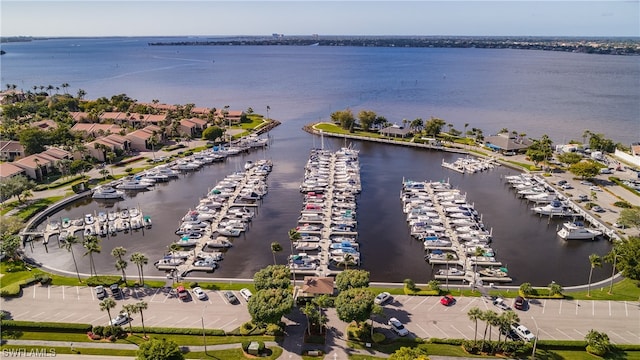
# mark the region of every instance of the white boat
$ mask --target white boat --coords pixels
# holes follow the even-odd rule
[[[149,188],[152,184],[145,182],[144,182],[137,180],[127,180],[116,186],[117,189],[128,190],[148,190]]]
[[[572,210],[564,203],[560,201],[556,200],[544,206],[540,207],[533,207],[532,210],[536,213],[541,215],[554,216],[570,216],[574,214]]]
[[[94,214],[87,213],[89,214],[85,214],[84,219],[85,224],[90,225],[95,223],[95,219],[93,215]]]
[[[143,218],[143,222],[144,226],[148,229],[152,227],[151,217],[149,216],[144,216]]]
[[[321,247],[320,246],[318,242],[308,242],[298,241],[292,243],[294,250],[301,251],[313,251],[317,250]]]
[[[99,187],[95,189],[92,195],[92,198],[97,199],[119,199],[124,198],[124,192],[118,190],[112,187],[108,186],[102,186],[104,187]]]
[[[156,267],[161,266],[177,266],[181,265],[186,261],[183,259],[175,257],[168,256],[155,262],[154,264]]]
[[[214,240],[210,241],[206,243],[207,247],[214,248],[227,248],[232,247],[232,243],[227,239],[224,237],[218,237]]]
[[[540,193],[532,195],[526,195],[525,198],[530,201],[537,203],[548,203],[557,200],[557,196],[555,193],[551,193],[543,192],[545,193]]]
[[[98,219],[99,223],[106,223],[108,221],[108,217],[106,213],[104,212],[99,212],[98,215]]]
[[[447,276],[445,275],[452,276],[464,276],[465,274],[465,272],[460,269],[452,267],[448,269],[440,269],[437,274],[440,275]]]
[[[580,222],[564,222],[562,227],[557,233],[559,237],[565,240],[592,240],[599,236],[603,235],[602,231],[597,230],[593,229],[585,228],[584,223]]]
[[[242,231],[242,230],[231,226],[227,226],[222,228],[219,228],[215,231],[217,232],[221,235],[226,236],[237,237],[241,235]]]

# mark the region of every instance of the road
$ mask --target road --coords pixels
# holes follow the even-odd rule
[[[539,332],[539,339],[560,340],[583,340],[587,332],[592,329],[607,333],[614,344],[640,344],[640,304],[636,301],[541,300],[532,302],[526,311],[516,311],[520,318],[520,323],[526,326],[534,333]],[[167,289],[132,289],[125,289],[124,299],[116,300],[117,305],[112,311],[112,317],[121,310],[123,304],[145,300],[149,305],[144,314],[146,327],[169,327],[200,328],[204,317],[204,327],[229,331],[238,328],[241,324],[250,320],[246,301],[234,291],[240,302],[232,305],[222,296],[222,292],[206,290],[208,297],[205,301],[192,298],[184,303]],[[388,328],[385,318],[395,317],[404,323],[412,336],[424,338],[474,338],[474,323],[466,316],[470,308],[477,306],[482,310],[491,309],[501,311],[482,297],[461,297],[450,307],[441,306],[438,297],[423,297],[399,295],[394,297],[392,302],[384,306],[385,316],[376,318],[376,327],[384,328],[387,335],[394,336]],[[90,323],[96,325],[105,325],[109,322],[107,312],[101,311],[92,288],[79,286],[33,286],[25,288],[21,298],[2,298],[0,304],[2,309],[10,311],[15,320]],[[336,318],[335,309],[329,309],[327,313],[329,320],[328,326],[341,333],[347,325]],[[141,326],[139,315],[133,315],[133,326]],[[481,322],[479,326],[480,338],[485,325]]]

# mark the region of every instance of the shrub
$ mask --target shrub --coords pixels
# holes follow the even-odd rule
[[[87,279],[86,278],[86,282],[87,286],[99,286],[97,285],[107,286],[107,287],[112,284],[117,283],[121,280],[121,277],[117,276],[95,276]]]
[[[383,342],[386,338],[386,337],[383,333],[375,332],[372,337],[372,341],[375,343],[379,343]]]
[[[190,288],[192,289],[199,286],[198,283],[199,282],[190,282],[189,285]]]
[[[145,327],[146,333],[157,334],[170,334],[193,335],[198,335],[202,336],[203,332],[201,328],[176,328],[154,327]],[[205,335],[210,336],[222,336],[226,335],[225,331],[220,329],[205,329]],[[141,326],[132,326],[133,332],[141,333],[143,331]]]
[[[278,336],[282,336],[284,333],[282,324],[269,324],[266,326],[265,333],[267,335]]]
[[[42,322],[21,321],[11,320],[4,320],[0,323],[3,328],[8,329],[32,331],[51,331],[67,333],[85,333],[92,330],[92,324],[70,323]]]
[[[93,334],[97,335],[101,337],[103,336],[104,332],[104,326],[99,326],[93,326],[92,330]]]
[[[615,201],[613,205],[620,208],[632,208],[632,205],[629,203],[625,201]]]

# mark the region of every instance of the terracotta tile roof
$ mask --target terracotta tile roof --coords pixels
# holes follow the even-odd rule
[[[334,279],[331,277],[321,277],[305,276],[303,282],[301,289],[304,293],[313,294],[333,294],[334,288]]]
[[[35,154],[23,158],[13,162],[14,164],[22,168],[36,169],[40,165],[42,166],[47,164],[52,161],[50,157],[41,156],[40,154]],[[35,163],[36,158],[39,162],[39,165]]]
[[[21,173],[25,170],[11,163],[0,163],[0,178],[7,178]]]
[[[38,121],[31,124],[32,127],[36,127],[44,130],[55,129],[59,126],[58,125],[55,121],[49,119],[45,119],[45,120]]]
[[[49,155],[59,160],[63,159],[68,157],[72,155],[68,152],[59,148],[53,147],[52,147],[40,154],[44,154]]]
[[[104,132],[119,133],[123,129],[117,125],[113,124],[81,123],[77,123],[69,130],[90,133],[96,133],[103,129]]]
[[[143,129],[137,130],[127,134],[126,137],[129,138],[136,138],[144,140],[146,140],[152,137],[152,132],[145,130],[147,128]]]
[[[191,111],[192,113],[199,114],[208,114],[210,113],[212,109],[204,107],[194,107]]]
[[[11,141],[0,141],[0,151],[3,152],[23,152],[24,148],[18,141],[14,141],[10,140]]]
[[[80,121],[88,118],[89,116],[90,115],[86,112],[70,112],[70,114],[71,116],[74,121]]]
[[[190,121],[197,124],[201,126],[199,127],[202,127],[208,123],[208,121],[204,119],[196,118],[191,118],[187,120],[191,120]]]

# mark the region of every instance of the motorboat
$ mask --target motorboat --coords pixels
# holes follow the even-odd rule
[[[134,180],[127,180],[116,186],[117,189],[126,190],[148,190],[151,185],[152,184],[145,182],[141,182],[143,181],[132,179]]]
[[[94,225],[92,224],[90,225],[86,225],[84,229],[84,236],[93,236],[97,235],[97,233]]]
[[[446,269],[442,269],[438,270],[437,274],[439,275],[448,276],[464,276],[465,274],[465,272],[460,269],[453,267]]]
[[[137,218],[132,218],[130,224],[132,229],[136,230],[142,228],[143,226],[143,225],[140,219],[136,217]]]
[[[68,218],[63,218],[61,223],[61,227],[64,228],[69,228],[71,225],[71,220]]]
[[[316,232],[321,231],[322,227],[318,225],[309,224],[305,224],[301,226],[299,226],[295,229],[299,232],[307,232],[311,231]]]
[[[583,222],[576,221],[572,222],[567,222],[563,223],[562,228],[556,233],[559,237],[565,240],[594,240],[597,236],[601,236],[604,232],[594,229],[586,228]]]
[[[573,211],[563,202],[558,200],[555,200],[550,203],[544,206],[538,207],[533,207],[532,210],[536,213],[541,215],[554,216],[570,216],[574,215]]]
[[[179,266],[183,264],[184,264],[185,260],[181,258],[169,256],[167,256],[155,262],[154,264],[156,267],[163,266]]]
[[[497,269],[491,268],[487,268],[489,269],[483,269],[478,271],[478,273],[482,276],[499,278],[508,276],[506,268],[501,268]]]
[[[196,254],[196,258],[199,259],[204,259],[211,258],[215,260],[215,261],[219,261],[223,260],[224,256],[222,252],[211,252],[201,251]],[[188,253],[191,254],[191,252]]]
[[[143,218],[143,222],[144,226],[148,229],[152,227],[152,223],[151,218],[150,216],[144,216]]]
[[[124,192],[118,190],[110,186],[102,186],[95,189],[92,195],[93,200],[94,199],[120,199],[124,198]]]
[[[107,213],[107,220],[111,222],[111,221],[115,221],[118,217],[118,214],[119,213],[110,211],[110,212]]]
[[[104,212],[99,212],[98,215],[98,222],[101,223],[106,223],[108,220],[107,214]]]
[[[124,209],[120,211],[119,216],[120,218],[124,220],[130,218],[129,211],[128,209]]]
[[[99,225],[99,229],[98,234],[102,237],[104,237],[108,235],[108,226],[106,223],[102,223]]]
[[[224,236],[236,237],[240,236],[243,231],[243,230],[230,226],[225,226],[227,227],[217,228],[216,232]]]
[[[193,247],[198,245],[199,241],[198,239],[194,239],[188,236],[183,236],[178,240],[173,243],[176,244],[181,247]]]
[[[557,194],[544,192],[545,193],[540,193],[532,195],[526,195],[525,198],[529,201],[531,201],[537,203],[549,203],[555,200],[557,200]]]
[[[321,247],[320,246],[318,242],[311,242],[297,241],[292,243],[294,249],[298,251],[313,251],[317,250]]]
[[[209,241],[206,244],[207,247],[212,248],[227,248],[232,247],[232,244],[227,238],[223,237],[217,237],[215,240]]]
[[[95,219],[93,215],[94,214],[89,213],[84,215],[84,222],[85,224],[90,225],[95,223]]]

